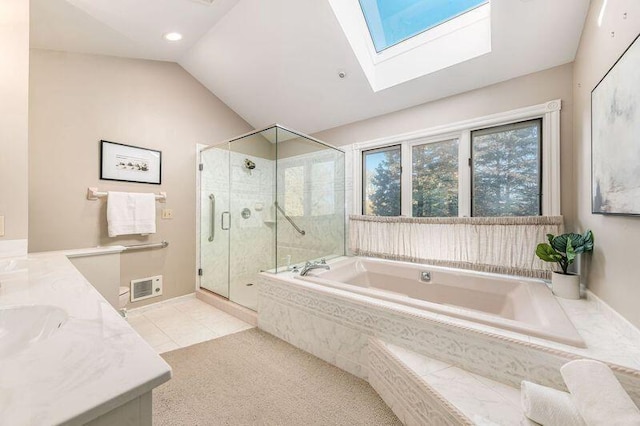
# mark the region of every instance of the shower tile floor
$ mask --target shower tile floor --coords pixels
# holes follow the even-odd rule
[[[252,328],[252,326],[194,297],[188,296],[132,310],[128,314],[128,323],[159,353],[166,352]]]

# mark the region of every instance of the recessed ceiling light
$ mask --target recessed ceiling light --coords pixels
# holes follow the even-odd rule
[[[165,34],[164,33],[163,37],[165,40],[173,42],[182,40],[183,36],[183,35],[177,32],[170,32]]]

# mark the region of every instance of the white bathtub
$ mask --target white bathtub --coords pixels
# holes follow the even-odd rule
[[[452,317],[464,319],[491,326],[578,347],[585,347],[585,343],[550,290],[542,280],[530,279],[441,267],[359,257],[351,257],[331,263],[331,270],[316,269],[300,279],[310,282],[344,290]],[[422,272],[429,272],[432,278],[427,282],[421,279]]]

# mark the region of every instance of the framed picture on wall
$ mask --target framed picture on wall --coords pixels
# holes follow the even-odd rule
[[[100,179],[129,182],[156,184],[161,184],[161,171],[162,155],[161,151],[153,150],[107,141],[101,139],[100,160]]]
[[[591,92],[592,156],[592,211],[595,214],[640,215],[640,41],[637,37]]]

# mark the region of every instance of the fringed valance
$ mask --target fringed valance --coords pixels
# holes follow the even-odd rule
[[[546,233],[559,234],[563,232],[563,218],[559,216],[503,217],[478,218],[474,217],[424,218],[363,216],[351,215],[350,220],[350,248],[354,254],[359,255],[470,269],[481,271],[540,278],[548,278],[554,266],[535,257],[536,244],[546,241]]]

